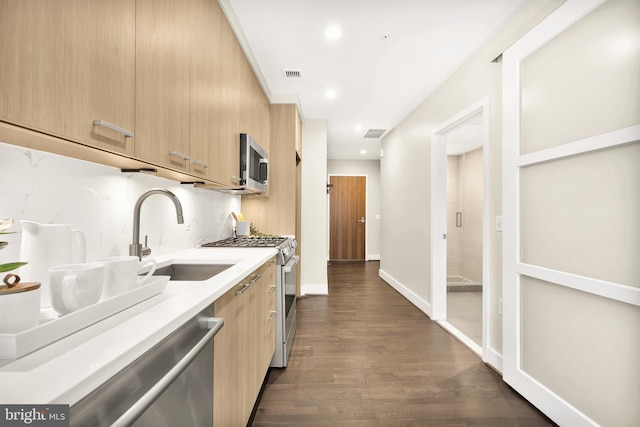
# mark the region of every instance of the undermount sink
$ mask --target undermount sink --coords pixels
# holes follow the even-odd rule
[[[153,274],[155,276],[169,276],[171,281],[204,281],[220,273],[233,266],[235,264],[196,264],[174,263],[162,267],[158,267]]]

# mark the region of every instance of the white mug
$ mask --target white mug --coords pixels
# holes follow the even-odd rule
[[[55,311],[62,315],[64,315],[82,308],[86,307],[99,301],[103,290],[104,276],[105,265],[97,263],[86,263],[82,264],[70,264],[52,267],[48,269],[49,274],[48,277],[50,286],[52,305]]]
[[[236,235],[239,236],[249,236],[250,234],[250,222],[248,221],[237,221],[236,224]]]
[[[103,298],[109,298],[127,292],[142,285],[150,280],[156,268],[156,260],[152,258],[147,258],[140,262],[137,256],[114,256],[99,259],[95,262],[105,265],[105,280],[103,292]],[[139,277],[140,272],[150,267],[149,271],[143,276]]]

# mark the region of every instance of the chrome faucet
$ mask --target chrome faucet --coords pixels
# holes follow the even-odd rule
[[[184,222],[182,208],[180,201],[173,193],[165,189],[155,188],[157,189],[152,189],[142,194],[137,201],[134,209],[133,226],[133,239],[132,243],[129,247],[129,255],[137,256],[142,260],[143,253],[143,249],[140,243],[140,217],[141,207],[144,201],[150,196],[156,194],[161,194],[170,198],[174,204],[176,209],[177,219],[177,224],[183,224]]]

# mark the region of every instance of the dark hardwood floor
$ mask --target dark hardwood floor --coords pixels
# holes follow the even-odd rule
[[[379,262],[333,263],[329,268],[329,296],[309,296],[298,300],[297,331],[287,369],[271,369],[252,426],[356,426],[377,427],[406,426],[546,426],[555,425],[503,382],[498,374],[484,364],[478,357],[432,321],[378,277]]]

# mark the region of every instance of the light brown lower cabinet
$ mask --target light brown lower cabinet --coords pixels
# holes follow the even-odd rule
[[[275,347],[275,318],[272,314],[275,310],[276,265],[274,257],[253,272],[213,303],[215,315],[224,319],[224,326],[214,339],[214,426],[233,427],[246,425],[267,372]]]

